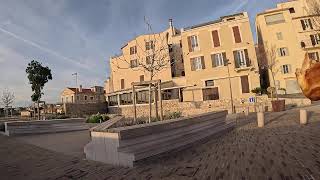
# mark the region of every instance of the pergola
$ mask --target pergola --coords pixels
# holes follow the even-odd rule
[[[154,100],[155,104],[156,116],[157,120],[159,117],[158,105],[158,101],[159,99],[160,107],[160,120],[163,120],[163,110],[162,103],[161,84],[161,80],[151,80],[151,81],[133,82],[132,85],[132,97],[134,112],[134,120],[135,122],[137,118],[136,103],[136,95],[135,88],[138,87],[149,87],[149,123],[151,122],[152,112],[152,87],[156,88],[155,89],[155,92],[159,92],[155,94]]]

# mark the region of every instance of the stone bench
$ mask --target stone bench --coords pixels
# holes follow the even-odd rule
[[[74,118],[70,119],[63,119],[49,120],[27,121],[26,121],[4,122],[4,134],[8,136],[18,135],[37,134],[48,133],[67,132],[71,131],[88,130],[89,126],[86,122],[85,124],[85,119],[81,118]]]
[[[148,124],[137,125],[103,130],[104,131],[91,131],[91,136],[92,140],[84,149],[87,158],[93,160],[111,164],[132,167],[137,162],[144,159],[177,149],[182,149],[193,144],[198,141],[205,139],[214,135],[218,135],[230,130],[234,127],[234,122],[225,122],[227,111],[222,112],[213,112],[200,115],[164,121],[161,121]]]

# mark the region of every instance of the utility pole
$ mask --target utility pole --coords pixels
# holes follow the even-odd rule
[[[230,92],[231,104],[232,114],[235,113],[234,108],[233,96],[232,89],[231,79],[230,75],[229,64],[231,64],[228,59],[226,61],[228,72],[229,87]]]

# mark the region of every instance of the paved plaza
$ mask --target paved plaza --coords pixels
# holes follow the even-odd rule
[[[307,108],[310,113],[309,124],[305,126],[299,125],[299,113],[298,109],[293,109],[285,112],[268,114],[266,117],[267,123],[263,129],[258,129],[254,118],[249,119],[250,123],[246,124],[238,123],[238,127],[232,131],[220,137],[213,137],[207,141],[199,143],[182,151],[165,154],[160,157],[146,160],[140,163],[135,168],[123,168],[86,160],[79,156],[71,156],[63,152],[57,152],[53,149],[48,150],[31,144],[26,143],[20,139],[8,137],[0,136],[0,164],[1,180],[11,179],[211,179],[242,180],[246,179],[259,180],[289,180],[293,179],[316,180],[320,180],[320,106],[313,106]],[[68,140],[64,146],[69,145]],[[62,143],[58,144],[60,147]]]

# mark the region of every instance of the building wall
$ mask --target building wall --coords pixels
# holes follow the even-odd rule
[[[108,112],[107,104],[105,103],[98,103],[80,104],[74,104],[70,103],[68,104],[64,104],[64,110],[65,114],[73,116],[75,115],[77,116],[86,115],[90,115],[98,113],[102,114]]]
[[[320,46],[316,46],[314,47],[311,45],[310,34],[314,34],[316,32],[313,30],[303,30],[300,19],[309,19],[308,14],[305,9],[306,5],[306,1],[302,0],[297,0],[299,1],[294,1],[283,3],[278,4],[276,9],[269,10],[265,12],[258,14],[256,18],[256,22],[258,38],[258,46],[264,45],[266,49],[272,49],[273,46],[277,52],[279,48],[284,47],[288,48],[288,55],[283,57],[279,56],[278,51],[276,58],[276,65],[274,69],[275,73],[276,88],[285,88],[289,94],[292,93],[297,93],[301,92],[296,80],[295,72],[297,68],[301,68],[302,63],[304,59],[306,52],[318,52],[320,56]],[[266,16],[274,15],[275,14],[282,13],[286,22],[271,25],[267,25],[266,20]],[[282,71],[282,65],[287,65],[287,64],[291,66],[289,74],[284,74]],[[273,78],[269,71],[270,86],[274,86]],[[279,40],[276,33],[281,33],[283,38]],[[304,42],[306,44],[306,48],[301,48],[301,42]],[[294,8],[294,13],[290,12],[290,8]],[[268,59],[268,60],[270,64],[270,59]]]
[[[194,91],[196,95],[195,100],[202,100],[202,95],[201,88],[205,88],[205,80],[214,80],[214,87],[218,87],[220,98],[230,98],[230,92],[228,74],[228,66],[216,67],[212,67],[212,63],[211,54],[225,52],[226,56],[230,63],[229,66],[232,88],[234,97],[245,97],[251,94],[249,93],[243,94],[241,91],[240,76],[249,76],[249,86],[250,90],[260,86],[257,60],[249,19],[246,13],[242,16],[236,17],[236,19],[228,21],[224,20],[221,22],[185,31],[182,32],[182,39],[184,56],[185,62],[184,60],[186,74],[187,84],[199,89]],[[247,49],[252,65],[250,68],[236,71],[234,56],[233,51],[240,49]],[[193,71],[191,67],[191,58],[197,57],[204,56],[205,65],[205,69]],[[200,50],[195,52],[185,53],[189,52],[188,37],[196,34],[198,38]],[[234,26],[239,26],[242,42],[240,43],[235,43],[232,28]],[[214,47],[211,32],[214,30],[218,30],[220,42],[220,47]],[[186,99],[190,100],[193,99],[190,95],[192,93],[186,93]]]
[[[78,92],[77,94],[73,91],[67,88],[61,93],[60,99],[61,103],[78,103],[82,104],[93,103],[102,103],[106,101],[106,99],[103,91],[100,90],[99,92],[87,92],[89,93],[83,92]]]

